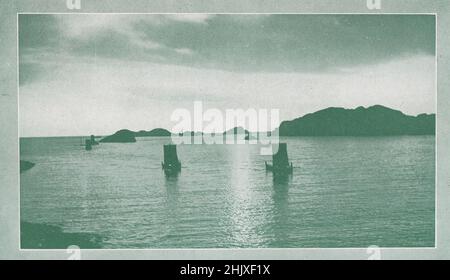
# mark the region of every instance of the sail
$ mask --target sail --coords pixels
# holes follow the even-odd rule
[[[178,164],[179,162],[178,158],[177,153],[176,145],[168,144],[169,145],[164,145],[164,163],[167,164]]]
[[[87,150],[91,150],[92,148],[92,144],[90,140],[88,139],[86,139],[85,142],[85,149]]]
[[[287,167],[290,165],[289,163],[287,151],[287,144],[285,143],[279,143],[279,147],[277,153],[273,155],[273,164],[274,168],[280,168]]]

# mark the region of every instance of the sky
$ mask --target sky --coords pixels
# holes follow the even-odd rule
[[[192,110],[194,101],[202,101],[205,109],[216,108],[224,112],[228,109],[280,109],[280,121],[293,119],[329,107],[354,108],[379,104],[413,115],[424,113],[435,113],[435,17],[430,15],[310,15],[286,14],[96,14],[19,14],[19,106],[20,136],[108,135],[120,129],[147,130],[159,127],[170,129],[177,125],[169,119],[174,110],[181,108]]]

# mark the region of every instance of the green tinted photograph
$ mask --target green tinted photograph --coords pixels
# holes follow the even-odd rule
[[[18,14],[20,178],[20,237],[22,249],[65,249],[74,246],[85,249],[338,248],[435,248],[436,100],[436,17],[428,14],[107,14],[80,14]]]

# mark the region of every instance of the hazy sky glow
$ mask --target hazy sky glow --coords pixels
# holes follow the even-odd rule
[[[169,118],[175,108],[193,108],[193,101],[203,101],[205,108],[231,109],[236,108],[279,108],[281,120],[292,119],[328,107],[342,107],[351,108],[379,104],[394,108],[412,115],[435,112],[435,20],[433,16],[406,15],[217,15],[195,14],[157,15],[67,14],[63,15],[19,15],[20,136],[31,136],[109,134],[123,128],[138,130],[160,127],[171,129],[174,125]]]

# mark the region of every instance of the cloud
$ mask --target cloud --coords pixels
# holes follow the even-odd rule
[[[188,14],[138,15],[133,16],[120,14],[116,15],[106,14],[99,14],[94,17],[87,15],[56,15],[62,37],[68,38],[66,42],[59,40],[63,45],[57,51],[71,50],[76,53],[85,55],[111,57],[126,59],[140,59],[156,61],[163,61],[165,55],[169,55],[170,51],[181,55],[190,56],[194,54],[194,50],[187,48],[182,48],[170,47],[149,38],[142,29],[136,28],[137,25],[151,27],[170,24],[170,22],[187,22],[197,24],[204,23],[213,16],[206,14]]]
[[[429,15],[302,15],[288,14],[262,15],[244,14],[240,15],[182,14],[139,14],[135,15],[113,14],[65,14],[63,15],[20,15],[20,52],[26,52],[28,48],[52,47],[54,52],[65,52],[74,56],[111,57],[121,60],[136,60],[152,62],[164,61],[169,64],[245,72],[309,72],[332,71],[341,67],[381,63],[404,56],[419,54],[435,55],[435,18]],[[41,34],[45,36],[37,36],[32,34]]]
[[[100,32],[105,31],[114,30],[120,33],[125,33],[129,31],[129,25],[137,19],[135,18],[123,15],[96,14],[92,16],[84,15],[70,14],[68,15],[55,15],[55,16],[60,24],[61,33],[71,38],[79,38],[81,39],[92,36]]]
[[[83,14],[43,15],[20,14],[19,20],[20,135],[62,135],[95,133],[108,134],[121,128],[146,129],[162,126],[170,129],[170,113],[177,107],[190,107],[194,99],[206,101],[207,105],[220,108],[280,108],[283,119],[289,119],[330,106],[354,107],[380,104],[398,109],[410,114],[435,111],[434,65],[435,51],[434,17],[425,15],[402,16],[398,15],[205,15],[201,14],[177,15],[170,14],[148,15]]]
[[[215,16],[211,14],[152,14],[148,15],[144,14],[131,15],[123,14],[96,14],[92,15],[80,14],[65,14],[63,15],[55,15],[60,24],[60,26],[62,33],[70,37],[82,37],[89,36],[96,33],[107,30],[114,30],[120,33],[134,32],[133,26],[139,23],[149,25],[161,25],[170,23],[172,21],[194,23],[206,23],[208,19],[210,19]]]
[[[80,15],[73,14],[69,15],[56,15],[60,24],[60,29],[62,34],[72,40],[87,41],[88,43],[95,42],[95,37],[107,33],[116,33],[129,41],[129,43],[137,48],[152,49],[162,48],[162,45],[146,38],[142,32],[137,31],[134,27],[134,25],[141,21],[148,23],[156,24],[158,21],[152,17],[147,17],[139,15],[134,17],[127,15],[120,14],[116,15],[106,14],[97,14],[93,17],[85,15]]]
[[[60,28],[63,34],[69,37],[82,39],[96,34],[100,32],[113,30],[124,35],[131,34],[131,37],[140,37],[138,32],[134,28],[136,24],[141,24],[149,26],[154,25],[162,25],[170,23],[172,21],[178,22],[199,23],[205,23],[215,15],[208,14],[161,14],[151,15],[139,14],[135,15],[119,14],[96,14],[94,15],[78,14],[62,15],[55,15],[60,24]]]
[[[20,123],[21,135],[82,135],[91,133],[108,134],[123,128],[138,130],[159,127],[171,128],[170,116],[174,109],[183,108],[192,109],[193,101],[199,100],[204,102],[205,108],[218,108],[222,110],[234,108],[280,108],[281,120],[290,119],[331,106],[351,108],[379,104],[394,108],[412,115],[435,112],[435,61],[433,56],[413,56],[375,65],[351,67],[332,73],[248,73],[196,68],[134,61],[126,63],[112,59],[99,59],[95,65],[86,61],[66,60],[65,64],[46,73],[46,77],[20,86]]]
[[[194,52],[190,49],[186,48],[181,48],[179,49],[175,49],[173,50],[179,54],[188,55],[193,55]]]

